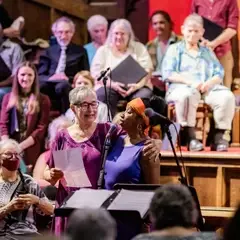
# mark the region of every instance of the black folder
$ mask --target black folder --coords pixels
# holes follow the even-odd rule
[[[4,61],[0,55],[0,82],[5,80],[9,78],[12,74],[11,70],[9,68]]]
[[[125,84],[125,85],[138,82],[148,74],[142,66],[130,55],[112,70],[111,75],[111,79],[114,81],[120,82]]]
[[[203,17],[204,28],[205,30],[204,35],[203,37],[208,40],[211,41],[218,37],[224,30],[224,28],[223,28],[219,25],[206,18]]]

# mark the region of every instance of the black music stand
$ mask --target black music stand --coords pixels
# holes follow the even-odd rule
[[[158,188],[162,186],[163,185],[153,184],[115,184],[113,188],[117,190],[122,189],[139,191],[154,191]],[[187,185],[188,188],[191,193],[196,205],[198,212],[197,228],[201,230],[201,231],[204,230],[204,224],[202,215],[200,205],[197,194],[196,189],[192,186]]]

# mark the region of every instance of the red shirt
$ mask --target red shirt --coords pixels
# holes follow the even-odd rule
[[[232,28],[236,30],[237,30],[239,12],[237,2],[236,0],[193,0],[192,5],[192,7],[191,11],[194,12],[198,13],[199,15],[204,17],[221,26],[226,29],[227,28]],[[232,49],[231,48],[231,44],[230,41],[218,46],[215,50],[216,55],[219,57],[223,56],[227,52]]]

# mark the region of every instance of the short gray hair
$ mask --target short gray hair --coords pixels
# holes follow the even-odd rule
[[[57,26],[60,22],[64,22],[69,24],[71,27],[73,34],[75,31],[75,26],[74,22],[69,18],[64,16],[60,18],[59,18],[52,24],[52,28],[50,29],[52,29],[52,33],[55,33],[57,28]]]
[[[115,221],[109,213],[108,211],[102,208],[96,209],[84,208],[86,209],[79,209],[73,212],[74,213],[70,216],[67,228],[67,235],[69,236],[71,240],[78,240],[80,235],[82,240],[114,240],[116,237],[116,223]]]
[[[21,153],[22,151],[18,142],[12,139],[4,139],[6,140],[1,140],[0,143],[0,153],[2,153],[3,149],[8,147],[9,146],[14,147],[14,149],[18,152],[16,153]]]
[[[106,43],[106,45],[111,45],[112,39],[113,31],[116,26],[122,26],[127,33],[129,34],[129,39],[127,48],[128,47],[134,47],[135,35],[132,28],[131,24],[128,20],[124,19],[118,19],[114,21],[113,21],[110,27],[107,38]]]
[[[202,26],[203,26],[203,18],[199,15],[195,13],[192,14],[186,17],[184,21],[183,26],[187,26],[185,25],[189,24],[189,22]]]
[[[104,16],[100,15],[94,15],[90,17],[87,22],[87,27],[88,31],[89,31],[97,25],[106,25],[104,26],[108,27],[108,22],[106,18]]]
[[[52,143],[56,136],[58,129],[61,125],[66,123],[67,124],[70,126],[71,124],[72,126],[72,123],[66,116],[62,115],[60,116],[55,119],[49,124],[48,131],[48,140],[50,144]]]
[[[91,88],[87,86],[83,86],[75,88],[74,89],[70,91],[69,96],[69,100],[70,104],[75,104],[83,102],[84,99],[89,96],[95,96],[97,98],[95,91]]]

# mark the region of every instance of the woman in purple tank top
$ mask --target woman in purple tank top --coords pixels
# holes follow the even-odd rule
[[[119,136],[116,142],[108,155],[105,168],[106,172],[105,179],[105,188],[112,189],[116,183],[131,183],[135,184],[139,183],[158,184],[159,182],[160,168],[159,159],[150,159],[149,155],[145,156],[142,151],[145,143],[149,138],[148,136],[149,124],[149,119],[144,112],[146,108],[144,101],[140,98],[136,98],[127,104],[127,107],[119,123],[126,132],[126,134]]]
[[[67,150],[77,148],[79,148],[79,155],[82,155],[83,164],[92,188],[97,188],[97,182],[101,166],[101,155],[102,149],[106,135],[109,131],[111,124],[107,123],[96,123],[95,121],[97,117],[98,105],[96,94],[93,90],[85,86],[84,86],[73,89],[70,93],[69,97],[71,106],[70,106],[75,115],[75,123],[70,127],[59,132],[52,144],[50,157],[48,163],[49,169],[44,172],[45,179],[53,185],[60,179],[56,200],[56,207],[60,206],[69,194],[79,189],[79,187],[66,187],[64,184],[64,174],[62,170],[55,168],[56,161],[53,157],[53,152],[60,150]],[[53,227],[57,236],[66,228],[66,219],[55,217],[53,223]],[[146,149],[146,155],[150,155],[154,159],[158,158],[159,150],[154,141],[150,141],[147,147],[142,150]],[[119,125],[117,128],[111,135],[111,140],[114,145],[119,136],[123,135],[125,133]]]

